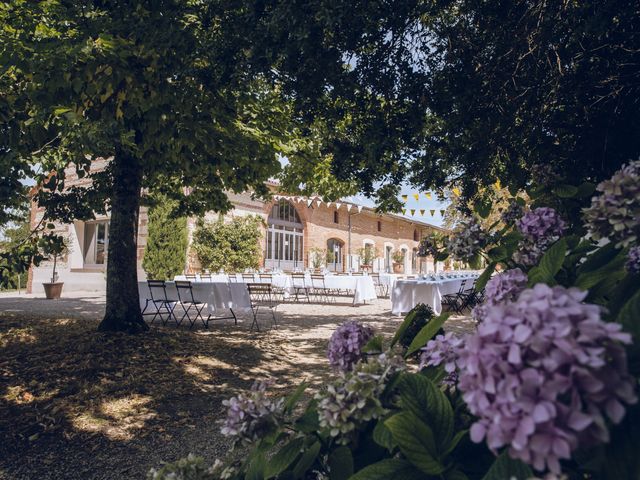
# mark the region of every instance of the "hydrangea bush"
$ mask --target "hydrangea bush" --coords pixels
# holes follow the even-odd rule
[[[304,384],[286,400],[269,399],[264,385],[228,401],[229,414],[222,427],[235,445],[252,445],[249,453],[238,460],[216,461],[211,468],[200,459],[189,458],[150,473],[150,479],[284,478],[496,480],[546,478],[623,480],[640,478],[640,408],[637,397],[640,374],[640,246],[638,242],[638,162],[634,162],[594,189],[594,185],[555,185],[550,181],[529,193],[529,211],[511,212],[499,225],[482,232],[477,222],[469,222],[448,244],[449,254],[459,259],[481,254],[489,265],[475,284],[478,291],[484,291],[484,303],[473,309],[478,328],[462,337],[441,330],[448,314],[434,317],[411,332],[410,340],[400,342],[415,323],[415,313],[407,316],[388,346],[367,326],[352,321],[339,327],[329,343],[328,363],[334,366],[332,379],[302,406]],[[475,212],[482,218],[491,212]]]

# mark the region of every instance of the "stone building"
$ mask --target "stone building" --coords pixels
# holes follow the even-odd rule
[[[348,202],[324,202],[319,198],[277,195],[269,202],[252,199],[250,193],[228,195],[235,208],[227,214],[226,218],[251,214],[262,216],[265,225],[261,237],[262,265],[266,268],[275,268],[286,270],[310,268],[315,251],[330,251],[333,262],[325,263],[328,269],[338,271],[358,270],[363,268],[362,257],[363,249],[370,249],[374,260],[369,268],[375,271],[394,271],[392,254],[399,250],[404,252],[404,264],[395,268],[406,274],[433,270],[432,259],[417,257],[417,246],[422,237],[441,228],[422,222],[391,214],[377,214],[374,209]],[[68,239],[69,251],[57,264],[58,280],[65,283],[64,291],[100,291],[105,289],[107,250],[109,235],[108,215],[90,221],[56,225],[56,231]],[[42,283],[51,280],[52,262],[43,262],[39,267],[32,267],[29,273],[28,291],[43,292]],[[138,278],[145,279],[142,263],[147,237],[147,211],[144,207],[140,209],[137,241],[138,249]],[[196,272],[201,269],[193,252],[188,252],[185,272]],[[86,184],[87,180],[76,178],[72,167],[66,173],[66,186]],[[34,206],[31,213],[32,227],[38,223],[43,212]],[[197,218],[189,218],[190,239],[197,222]],[[213,212],[205,216],[205,221],[215,221],[219,216]],[[94,162],[92,169],[104,168],[105,160]],[[277,193],[277,182],[269,185]]]

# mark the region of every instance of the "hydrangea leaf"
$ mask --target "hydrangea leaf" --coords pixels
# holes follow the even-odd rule
[[[400,396],[403,408],[412,413],[433,429],[436,439],[437,450],[446,450],[449,446],[454,432],[454,412],[448,399],[440,389],[426,377],[418,374],[407,374],[402,377],[399,387]]]
[[[405,356],[408,356],[424,346],[428,341],[434,337],[452,313],[444,313],[439,316],[432,319],[424,326],[416,336],[410,345]]]
[[[482,480],[503,480],[507,479],[514,480],[526,480],[534,476],[530,467],[518,460],[514,460],[508,456],[507,452],[504,452],[500,455],[499,455],[487,473]]]
[[[571,198],[575,196],[579,191],[578,187],[572,185],[564,184],[558,186],[554,189],[554,193],[561,198]]]
[[[302,397],[308,385],[306,382],[302,382],[296,389],[288,398],[284,406],[284,413],[290,413],[295,407],[299,401]]]
[[[615,250],[615,254],[613,257],[607,256],[608,261],[598,268],[591,270],[585,270],[581,269],[581,273],[577,278],[574,285],[584,290],[590,289],[599,283],[606,280],[611,275],[623,269],[626,262],[626,256],[622,250]],[[598,253],[597,251],[594,255]]]
[[[390,347],[391,349],[395,345],[404,334],[407,329],[414,319],[417,314],[417,310],[413,309],[405,316],[405,318],[402,323],[398,328],[391,342]]]
[[[304,439],[300,437],[292,440],[283,446],[269,461],[265,471],[265,478],[269,478],[276,477],[284,471],[297,459],[301,452],[304,444]]]
[[[437,454],[436,443],[432,429],[413,414],[409,412],[402,412],[388,419],[385,424],[390,430],[402,453],[412,464],[428,475],[439,475],[444,471],[444,467],[437,458]]]
[[[372,435],[375,442],[379,445],[385,448],[391,452],[396,445],[393,440],[393,437],[390,430],[389,430],[384,423],[386,418],[378,421],[375,427]]]
[[[637,346],[640,341],[640,291],[638,291],[621,309],[618,315],[617,321],[622,324],[623,328],[633,336],[634,344]]]
[[[398,459],[386,459],[368,466],[359,471],[349,479],[351,480],[424,480],[425,475],[406,460]]]
[[[308,470],[314,463],[321,449],[321,445],[319,441],[316,441],[306,450],[302,456],[293,469],[293,475],[295,479],[304,478]]]
[[[567,249],[567,244],[565,239],[563,238],[552,245],[542,257],[537,267],[532,268],[529,274],[529,284],[532,286],[538,283],[546,283],[552,285],[556,284],[555,275],[561,270]]]
[[[475,287],[476,292],[480,292],[485,288],[486,284],[495,270],[497,262],[491,262],[484,271],[478,278],[476,282]]]
[[[353,475],[354,467],[353,457],[350,448],[343,446],[334,450],[329,456],[328,465],[329,463],[329,476],[330,480],[346,480]]]

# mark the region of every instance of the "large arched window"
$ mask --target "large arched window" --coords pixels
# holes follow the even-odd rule
[[[334,271],[343,271],[343,255],[344,243],[341,239],[332,238],[327,241],[327,269]]]
[[[285,200],[281,200],[273,205],[267,221],[268,225],[265,258],[265,266],[271,268],[290,269],[303,267],[303,224],[293,204]]]

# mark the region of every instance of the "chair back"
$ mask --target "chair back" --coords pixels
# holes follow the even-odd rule
[[[192,283],[188,280],[186,281],[175,281],[175,285],[178,295],[179,300],[182,302],[186,302],[195,303],[195,300],[193,296]]]
[[[205,274],[200,274],[200,280],[202,281],[211,282],[212,280],[212,275],[209,273]]]
[[[165,300],[166,302],[168,299],[166,293],[166,284],[164,280],[147,280],[147,284],[150,292],[151,299],[153,302]]]
[[[254,274],[250,273],[243,273],[242,276],[243,282],[248,283],[254,282],[255,279]]]
[[[364,272],[360,272],[362,271],[358,272],[352,272],[351,275],[354,276],[363,276],[364,274]]]
[[[268,283],[268,284],[272,283],[272,275],[270,274],[259,274],[259,277],[260,283]]]
[[[372,273],[368,275],[371,277],[374,284],[375,285],[380,285],[380,274],[378,273]]]
[[[238,278],[236,273],[230,273],[227,275],[229,283],[238,283]]]
[[[305,288],[306,287],[305,280],[305,274],[303,273],[292,273],[291,275],[292,281],[292,285],[295,287]]]
[[[324,289],[325,287],[325,280],[324,275],[312,274],[311,277],[311,284],[313,288],[317,288]]]
[[[271,302],[271,296],[272,290],[270,284],[260,283],[248,283],[246,284],[250,299],[252,304],[255,304],[257,302]]]
[[[195,274],[186,274],[185,276],[186,280],[191,281],[196,281],[197,279],[197,275]]]
[[[464,293],[467,280],[468,279],[463,279],[461,282],[461,284],[458,293],[462,294],[463,293]]]

